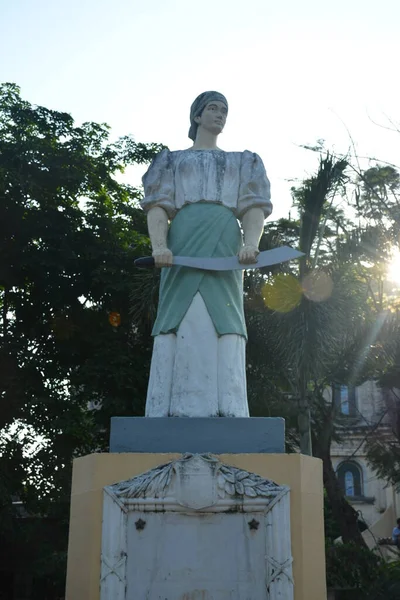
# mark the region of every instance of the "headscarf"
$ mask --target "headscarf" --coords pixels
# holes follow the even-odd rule
[[[218,101],[223,102],[228,109],[228,103],[226,98],[221,93],[214,91],[208,91],[199,95],[194,101],[191,107],[190,114],[190,123],[191,123],[188,135],[189,138],[195,141],[196,137],[198,124],[194,121],[195,117],[201,116],[204,109],[210,102],[214,101]]]

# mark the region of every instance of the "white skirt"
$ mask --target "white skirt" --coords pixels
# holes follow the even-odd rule
[[[246,339],[236,334],[218,336],[201,295],[197,292],[176,334],[163,334],[155,336],[146,404],[146,417],[248,417],[249,413],[247,401],[245,355]]]

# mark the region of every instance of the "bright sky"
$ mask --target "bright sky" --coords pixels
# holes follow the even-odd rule
[[[398,62],[400,54],[400,2],[396,0],[253,0],[0,0],[0,80],[18,83],[27,101],[71,113],[78,123],[87,120],[109,123],[114,136],[132,133],[137,141],[162,142],[174,150],[188,147],[189,107],[195,97],[204,90],[215,89],[227,95],[230,106],[228,122],[219,144],[225,150],[253,150],[263,157],[272,186],[275,218],[287,215],[290,205],[290,180],[305,177],[316,169],[317,156],[297,146],[322,138],[338,152],[346,152],[350,144],[345,124],[351,133],[361,154],[400,164],[400,135],[378,127],[370,119],[388,125],[387,117],[400,122]],[[134,169],[127,175],[136,186],[144,169]]]

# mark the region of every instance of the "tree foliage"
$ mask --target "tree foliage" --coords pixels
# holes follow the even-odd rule
[[[345,499],[335,474],[330,455],[331,442],[338,437],[335,406],[327,401],[325,391],[334,381],[358,385],[375,374],[379,358],[370,340],[375,321],[368,302],[369,290],[352,261],[342,257],[338,252],[342,239],[338,231],[338,222],[343,229],[347,222],[338,207],[343,195],[348,178],[344,159],[336,160],[329,155],[321,159],[317,173],[293,190],[294,201],[299,211],[300,220],[287,220],[267,225],[261,248],[289,240],[306,254],[298,266],[294,263],[277,267],[272,271],[252,274],[247,282],[246,310],[249,333],[248,352],[248,384],[251,402],[257,401],[257,406],[274,407],[272,414],[284,414],[290,429],[298,418],[298,443],[303,453],[310,454],[313,445],[313,454],[323,460],[324,482],[332,511],[343,539],[364,545],[359,529],[357,513]],[[297,435],[291,435],[292,443]]]
[[[344,600],[397,600],[400,596],[400,560],[388,564],[380,557],[365,548],[360,548],[353,544],[347,544],[327,547],[327,582],[329,587],[337,590],[336,595]]]
[[[5,84],[0,87],[0,384],[1,403],[0,420],[2,518],[7,520],[11,510],[10,498],[19,496],[31,512],[67,513],[72,457],[106,447],[110,415],[143,414],[151,342],[147,330],[133,324],[130,316],[129,293],[134,270],[133,259],[149,246],[144,217],[137,204],[141,191],[119,182],[118,176],[128,164],[148,162],[161,147],[155,144],[138,144],[129,136],[110,144],[108,126],[92,123],[77,126],[70,115],[31,105],[22,99],[17,85]],[[120,326],[112,326],[111,313],[117,313]],[[101,406],[101,410],[87,410],[89,406]]]
[[[388,481],[399,489],[400,485],[400,348],[399,295],[398,282],[388,281],[388,266],[393,256],[399,253],[400,243],[400,174],[393,166],[377,164],[358,174],[355,183],[354,208],[362,221],[362,226],[355,230],[352,238],[343,248],[344,252],[351,251],[354,260],[358,261],[360,277],[368,284],[369,298],[376,316],[376,329],[374,339],[374,347],[383,357],[376,375],[383,394],[386,422],[389,426],[389,431],[382,432],[378,429],[372,432],[367,441],[367,459],[379,477]]]

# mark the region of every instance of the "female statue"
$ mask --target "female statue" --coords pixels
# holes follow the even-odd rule
[[[147,213],[149,234],[156,266],[162,267],[159,306],[152,334],[155,338],[146,405],[146,417],[180,416],[185,417],[249,417],[246,388],[245,347],[247,337],[243,308],[243,271],[206,271],[173,265],[173,256],[221,257],[237,255],[242,263],[255,263],[265,218],[271,213],[270,187],[262,161],[258,155],[250,152],[226,152],[217,147],[217,138],[224,128],[228,112],[228,102],[221,93],[210,91],[200,95],[191,106],[189,136],[194,142],[190,149],[179,151],[164,150],[157,155],[143,178],[145,196],[141,205]],[[242,224],[244,243],[238,221]]]

